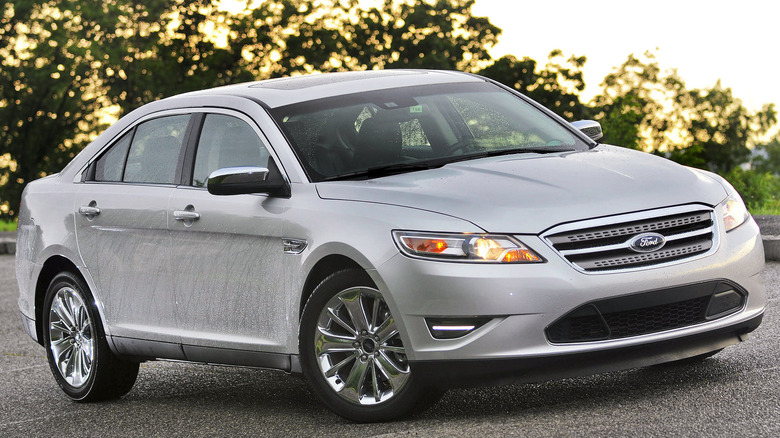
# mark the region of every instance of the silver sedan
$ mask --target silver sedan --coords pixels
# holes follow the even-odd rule
[[[53,376],[69,398],[84,402],[120,397],[132,389],[142,360],[173,360],[270,368],[304,375],[319,398],[336,413],[358,422],[392,419],[434,402],[448,387],[537,381],[684,360],[700,360],[744,339],[760,324],[766,301],[762,280],[763,252],[758,229],[735,190],[721,177],[636,151],[600,144],[601,128],[595,121],[567,122],[512,90],[480,76],[441,71],[379,71],[315,75],[242,84],[190,93],[151,103],[121,118],[58,173],[26,186],[18,224],[17,264],[22,322],[28,334],[46,348]]]

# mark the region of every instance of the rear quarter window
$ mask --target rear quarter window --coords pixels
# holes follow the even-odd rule
[[[95,162],[95,172],[93,180],[100,182],[117,182],[122,181],[123,171],[127,154],[132,138],[132,131],[127,133],[118,141],[104,154]]]

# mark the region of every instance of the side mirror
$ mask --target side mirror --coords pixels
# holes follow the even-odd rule
[[[571,122],[571,125],[583,133],[591,139],[595,141],[600,140],[603,136],[603,132],[600,123],[592,120],[581,120],[579,121]]]
[[[289,197],[290,193],[289,185],[284,180],[273,162],[269,161],[270,168],[251,166],[229,167],[216,170],[209,175],[207,186],[209,193],[216,195],[230,195],[260,193],[266,193],[277,196]]]

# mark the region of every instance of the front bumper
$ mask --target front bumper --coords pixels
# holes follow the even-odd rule
[[[422,364],[439,362],[489,363],[540,358],[569,357],[588,358],[590,354],[612,356],[619,351],[642,351],[649,345],[673,344],[690,337],[705,339],[713,333],[728,333],[729,344],[737,342],[738,335],[757,326],[766,304],[765,290],[760,274],[765,262],[758,227],[752,219],[743,225],[727,234],[720,231],[718,248],[705,256],[662,266],[617,272],[593,274],[577,271],[537,236],[519,236],[521,241],[539,253],[548,262],[541,264],[517,265],[484,265],[416,260],[399,254],[377,268],[374,278],[387,300],[399,326],[410,362]],[[549,326],[574,310],[590,303],[667,289],[674,290],[684,285],[710,282],[717,279],[730,282],[746,293],[746,300],[741,310],[717,319],[625,338],[561,344],[551,342],[544,332]],[[436,339],[431,334],[425,318],[459,318],[489,318],[488,322],[465,336],[453,339]],[[708,348],[706,344],[690,351],[674,349],[644,361],[627,361],[613,357],[616,366],[599,368],[614,369],[651,364],[677,357],[690,357]],[[726,338],[716,340],[714,349],[724,342]]]
[[[413,373],[428,385],[442,388],[527,383],[588,375],[647,366],[693,357],[715,351],[745,340],[748,334],[760,325],[763,313],[749,320],[713,331],[680,337],[674,339],[627,347],[569,354],[507,359],[448,361],[417,361],[411,362]]]

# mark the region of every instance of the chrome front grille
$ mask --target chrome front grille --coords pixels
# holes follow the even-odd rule
[[[692,211],[679,211],[683,208],[666,209],[657,216],[643,217],[636,214],[584,222],[555,228],[544,236],[554,249],[573,265],[586,272],[594,272],[638,268],[684,259],[707,253],[715,246],[715,231],[712,211],[700,208]],[[642,252],[632,249],[631,242],[644,233],[656,233],[662,235],[666,244],[654,251]]]

